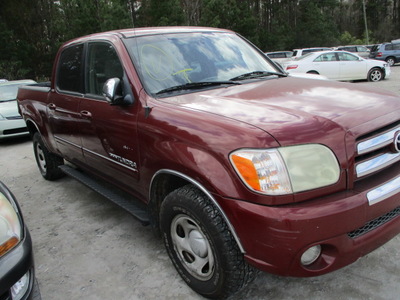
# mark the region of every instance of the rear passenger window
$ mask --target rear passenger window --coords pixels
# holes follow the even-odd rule
[[[385,50],[393,50],[393,45],[392,44],[389,44],[385,45]]]
[[[317,57],[314,61],[317,62],[326,62],[335,61],[337,60],[336,57],[335,53],[325,53],[327,54],[323,54]]]
[[[82,74],[83,48],[84,48],[83,44],[68,47],[62,52],[60,57],[59,62],[57,73],[56,85],[58,89],[65,91],[83,93],[83,79]]]

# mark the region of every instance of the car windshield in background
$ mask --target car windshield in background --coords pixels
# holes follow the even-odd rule
[[[20,85],[18,84],[14,84],[16,85],[10,85],[0,86],[0,102],[15,100],[17,95],[18,89]]]
[[[275,76],[279,70],[268,62],[257,50],[237,35],[228,33],[183,33],[136,37],[124,40],[147,92],[153,95],[180,91],[189,92],[200,89],[234,85],[237,79],[243,80]]]

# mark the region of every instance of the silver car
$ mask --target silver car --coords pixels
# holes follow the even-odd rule
[[[19,136],[28,135],[29,133],[24,120],[23,120],[18,111],[17,103],[16,98],[19,86],[37,83],[32,80],[18,80],[16,81],[6,81],[0,83],[0,139],[4,139],[10,137],[15,137]]]
[[[370,52],[370,51],[367,47],[359,45],[351,45],[347,46],[340,46],[335,49],[336,50],[340,50],[345,51],[352,52],[356,54],[361,57],[366,58],[366,59],[369,58]]]

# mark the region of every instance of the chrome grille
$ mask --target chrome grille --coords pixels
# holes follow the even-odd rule
[[[400,124],[396,123],[389,127],[382,130],[360,138],[358,140],[357,146],[355,170],[356,180],[363,177],[384,169],[385,168],[395,164],[396,162],[400,161],[400,153],[395,148],[395,137],[398,137],[400,130]]]
[[[347,235],[351,238],[356,238],[365,234],[388,222],[392,220],[400,215],[400,207],[398,207],[388,213],[377,218],[371,221],[370,221],[360,228],[348,233]]]

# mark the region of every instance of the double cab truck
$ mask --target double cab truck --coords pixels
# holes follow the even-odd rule
[[[224,298],[240,290],[254,278],[257,269],[278,275],[304,277],[324,274],[348,265],[387,242],[400,233],[400,97],[392,93],[348,83],[292,77],[285,73],[251,43],[236,33],[220,29],[196,27],[161,27],[128,29],[90,35],[67,42],[60,49],[55,59],[51,82],[22,87],[18,93],[19,109],[33,138],[34,156],[44,179],[55,180],[67,173],[126,209],[144,224],[151,226],[160,233],[170,258],[181,277],[193,290],[208,298]]]

